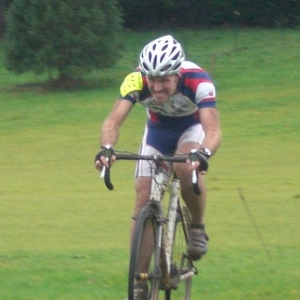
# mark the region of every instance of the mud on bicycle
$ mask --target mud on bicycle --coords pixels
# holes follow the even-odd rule
[[[163,299],[168,300],[173,299],[180,299],[187,300],[191,298],[192,277],[198,273],[192,258],[187,253],[187,246],[189,238],[189,228],[191,221],[190,215],[188,210],[182,203],[180,196],[180,190],[179,181],[175,173],[170,181],[163,168],[164,162],[172,162],[185,163],[188,161],[193,165],[197,160],[201,162],[200,167],[205,172],[208,168],[208,162],[206,157],[194,149],[188,155],[143,155],[126,152],[114,151],[110,146],[106,146],[102,152],[108,162],[113,155],[116,160],[147,160],[151,169],[151,188],[148,202],[141,210],[136,220],[136,224],[131,243],[130,259],[128,277],[128,300],[146,299],[153,300],[161,299],[159,295],[163,295]],[[100,177],[104,178],[105,186],[111,191],[114,187],[110,178],[110,168],[103,167]],[[194,192],[199,195],[201,192],[198,185],[198,171],[194,169],[192,175],[192,181]],[[163,204],[166,194],[169,194],[169,201],[165,207]],[[176,291],[180,285],[181,293]]]

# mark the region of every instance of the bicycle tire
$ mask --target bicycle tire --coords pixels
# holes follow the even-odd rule
[[[191,221],[190,213],[187,208],[180,205],[178,205],[178,209],[177,214],[174,235],[174,239],[172,252],[171,271],[171,277],[173,277],[173,282],[178,284],[178,291],[176,286],[166,291],[165,298],[167,300],[173,300],[178,299],[187,300],[191,299],[192,281],[193,276],[187,277],[184,281],[179,283],[179,277],[191,271],[194,272],[194,268],[193,261],[186,255],[188,240],[188,232]]]
[[[152,300],[157,300],[159,295],[160,279],[161,276],[159,264],[160,254],[160,250],[158,242],[158,234],[159,224],[155,216],[155,209],[148,204],[141,211],[137,220],[133,236],[131,249],[129,269],[128,280],[128,300],[134,300],[134,289],[136,285],[147,284],[147,299]]]

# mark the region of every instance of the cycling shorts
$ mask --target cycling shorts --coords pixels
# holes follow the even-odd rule
[[[189,127],[182,132],[171,130],[167,128],[159,128],[159,130],[153,130],[152,126],[148,123],[145,129],[141,147],[139,153],[143,155],[151,155],[155,154],[170,155],[176,153],[178,147],[188,142],[194,142],[202,144],[205,136],[201,123],[198,123]],[[137,162],[135,177],[151,176],[151,164],[147,161],[139,161]],[[173,172],[172,163],[165,162],[163,168],[169,177]]]

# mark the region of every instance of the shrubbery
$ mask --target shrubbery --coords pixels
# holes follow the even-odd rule
[[[232,26],[238,23],[242,26],[276,27],[280,26],[293,27],[300,25],[300,0],[251,0],[184,0],[150,0],[146,1],[134,0],[123,0],[119,2],[124,12],[125,26],[135,29],[141,29],[158,28],[167,26],[172,28],[177,27],[197,27]]]
[[[122,27],[120,13],[115,0],[13,0],[7,15],[7,28],[5,36],[6,54],[6,67],[16,73],[31,71],[41,73],[57,74],[59,81],[78,79],[86,72],[96,69],[102,69],[111,66],[116,60],[118,56]]]
[[[29,71],[37,73],[48,73],[56,78],[61,82],[71,79],[78,79],[85,73],[95,69],[101,69],[109,67],[115,63],[120,52],[120,48],[123,21],[126,27],[134,30],[168,28],[207,28],[219,26],[245,26],[252,27],[256,26],[272,28],[277,27],[295,27],[300,25],[300,0],[254,0],[250,1],[246,0],[150,0],[146,1],[134,0],[2,0],[0,14],[2,22],[0,29],[5,30],[6,59],[5,63],[7,68],[16,73],[23,73]],[[3,11],[9,7],[6,17],[6,26],[3,25]]]

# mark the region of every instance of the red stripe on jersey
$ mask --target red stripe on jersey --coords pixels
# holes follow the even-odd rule
[[[155,123],[158,123],[159,121],[159,119],[157,113],[156,113],[151,110],[149,110],[150,120]]]

